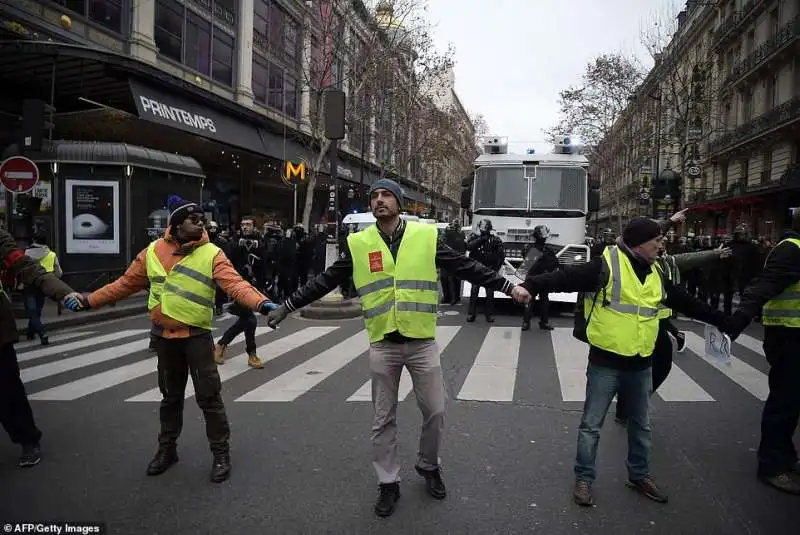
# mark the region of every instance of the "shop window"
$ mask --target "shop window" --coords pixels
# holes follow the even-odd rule
[[[233,78],[234,46],[234,39],[230,36],[221,32],[217,32],[214,37],[213,46],[212,79],[232,87]]]
[[[155,25],[155,41],[160,53],[165,56],[179,62],[182,61],[182,44],[184,7],[174,0],[161,0],[156,4]]]
[[[90,20],[118,33],[122,33],[122,0],[55,0],[56,3],[75,13],[86,17]]]
[[[210,75],[211,41],[211,23],[190,11],[187,13],[186,28],[185,55],[185,64],[205,75]]]
[[[268,87],[268,66],[260,60],[256,54],[253,60],[252,71],[253,75],[252,84],[252,88],[255,100],[262,103],[266,103]]]
[[[280,58],[283,51],[283,30],[284,14],[278,5],[274,3],[271,3],[269,13],[269,33],[268,37],[269,41],[269,48],[270,52]]]
[[[285,78],[285,98],[286,102],[285,113],[292,117],[298,117],[298,91],[296,79],[287,74]]]
[[[227,23],[235,18],[235,3],[230,0],[207,0],[203,2],[213,13],[216,22],[212,23],[209,16],[202,16],[189,9],[179,0],[155,0],[155,41],[161,55],[182,63],[188,67],[210,77],[215,81],[229,86],[233,86],[233,66],[235,62],[235,38],[219,25],[223,22]]]
[[[283,70],[271,63],[269,65],[269,89],[267,102],[268,106],[281,111],[283,110]]]
[[[121,0],[90,0],[89,5],[89,18],[94,21],[118,33],[121,33],[122,25],[122,11]]]
[[[288,61],[293,64],[299,63],[298,29],[297,23],[292,20],[287,16],[284,26],[284,53],[287,60]]]

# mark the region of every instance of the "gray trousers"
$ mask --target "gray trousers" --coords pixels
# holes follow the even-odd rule
[[[407,368],[412,379],[414,392],[422,415],[422,426],[416,467],[425,470],[433,470],[440,466],[439,454],[445,423],[445,392],[442,375],[439,348],[435,340],[420,340],[404,343],[396,343],[384,341],[371,344],[369,352],[374,417],[371,436],[373,463],[380,483],[399,482],[400,463],[398,457],[396,412],[398,403],[398,390],[403,367]]]

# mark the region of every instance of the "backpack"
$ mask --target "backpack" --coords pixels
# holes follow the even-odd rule
[[[600,277],[602,288],[597,290],[594,295],[588,317],[585,317],[585,293],[581,291],[578,295],[575,310],[573,330],[573,336],[577,339],[585,343],[589,344],[588,338],[586,332],[587,327],[593,313],[599,293],[602,291],[603,295],[601,306],[606,306],[607,302],[606,291],[606,287],[608,280],[609,273],[607,263],[603,261]]]

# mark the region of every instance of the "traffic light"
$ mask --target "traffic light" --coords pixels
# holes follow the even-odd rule
[[[44,132],[49,132],[54,128],[53,117],[56,109],[43,101],[36,99],[26,99],[23,103],[23,116],[20,141],[19,146],[22,151],[40,151],[42,147],[42,143],[44,136]]]

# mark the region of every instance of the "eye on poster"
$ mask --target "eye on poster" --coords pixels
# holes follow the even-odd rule
[[[66,252],[72,254],[120,254],[120,234],[119,183],[114,181],[100,181],[67,179],[65,196],[66,214]]]

